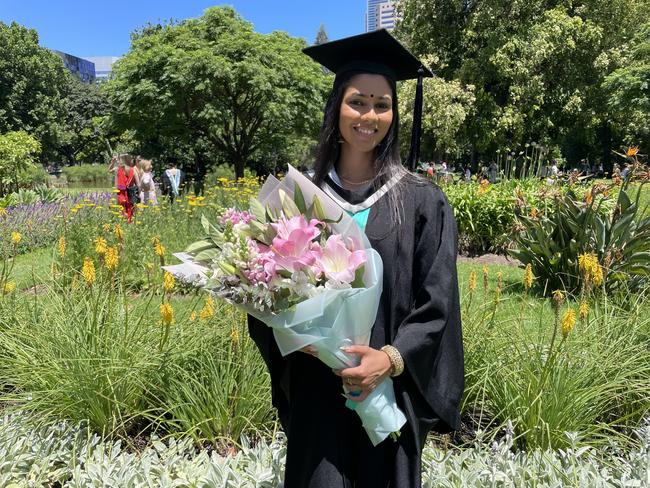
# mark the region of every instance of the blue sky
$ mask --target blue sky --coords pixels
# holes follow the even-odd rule
[[[253,23],[256,31],[266,33],[276,30],[283,30],[294,36],[304,37],[309,43],[313,42],[320,23],[324,24],[329,38],[333,39],[361,33],[364,29],[365,0],[322,0],[318,1],[276,0],[234,0],[222,3],[198,0],[0,0],[0,21],[7,23],[14,21],[38,31],[41,45],[79,56],[109,56],[122,55],[129,50],[129,33],[144,24],[172,18],[176,20],[200,16],[207,7],[218,5],[231,5],[247,20]]]

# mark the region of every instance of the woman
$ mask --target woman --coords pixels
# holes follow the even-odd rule
[[[152,172],[152,161],[150,160],[141,159],[139,162],[140,170],[140,201],[144,204],[153,205],[157,205],[157,199],[155,183]]]
[[[108,170],[115,173],[115,186],[118,191],[117,198],[118,204],[122,205],[123,213],[131,223],[133,215],[134,208],[139,190],[140,180],[135,158],[128,154],[121,154],[111,160]]]
[[[421,487],[421,453],[428,431],[446,432],[459,426],[459,404],[463,389],[463,356],[456,268],[456,229],[453,213],[440,189],[403,169],[400,161],[398,139],[399,121],[394,81],[417,76],[420,63],[384,30],[308,48],[305,52],[337,74],[327,105],[312,179],[363,227],[373,247],[381,255],[384,268],[382,297],[369,346],[352,346],[346,350],[359,356],[360,366],[333,372],[314,356],[311,346],[282,358],[269,328],[249,317],[249,329],[269,368],[272,381],[272,396],[288,440],[284,488],[379,488],[383,487],[412,488]],[[356,414],[341,399],[342,390],[350,401],[361,402],[386,377],[393,376],[396,400],[408,419],[396,441],[389,438],[373,448]],[[417,161],[417,147],[410,157]]]

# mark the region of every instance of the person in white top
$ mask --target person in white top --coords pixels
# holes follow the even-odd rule
[[[157,199],[155,183],[152,172],[152,160],[141,159],[139,162],[141,171],[140,176],[140,197],[141,203],[149,205],[157,205]]]

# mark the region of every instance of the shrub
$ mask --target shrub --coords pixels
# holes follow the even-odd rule
[[[556,194],[554,199],[555,213],[539,215],[523,215],[519,217],[520,227],[513,237],[518,248],[509,252],[525,265],[530,264],[534,273],[539,279],[543,289],[547,291],[562,289],[577,295],[583,283],[584,277],[580,271],[579,256],[596,255],[598,267],[602,269],[602,284],[607,291],[623,290],[635,293],[644,287],[650,275],[650,218],[638,218],[639,198],[643,187],[639,185],[631,199],[626,188],[619,192],[614,210],[604,213],[600,211],[610,187],[600,185],[592,188],[585,201],[578,199],[574,193]]]
[[[67,179],[68,183],[91,183],[100,186],[111,186],[114,177],[112,173],[109,173],[105,165],[97,165],[83,164],[85,165],[73,166],[67,166],[63,168],[62,175]]]

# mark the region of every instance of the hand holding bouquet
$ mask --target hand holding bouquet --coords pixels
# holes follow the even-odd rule
[[[339,369],[355,366],[358,358],[341,350],[344,346],[368,344],[381,293],[382,262],[357,224],[335,204],[329,197],[291,166],[288,175],[281,182],[271,176],[247,211],[228,210],[213,224],[204,217],[202,221],[206,234],[205,238],[189,246],[185,253],[175,255],[184,263],[165,268],[181,278],[192,282],[240,307],[272,328],[280,351],[284,356],[309,345],[315,348],[319,359],[332,368]],[[388,377],[366,399],[357,404],[348,401],[349,406],[357,411],[372,442],[376,445],[390,434],[399,430],[406,420],[396,404],[392,382]]]

